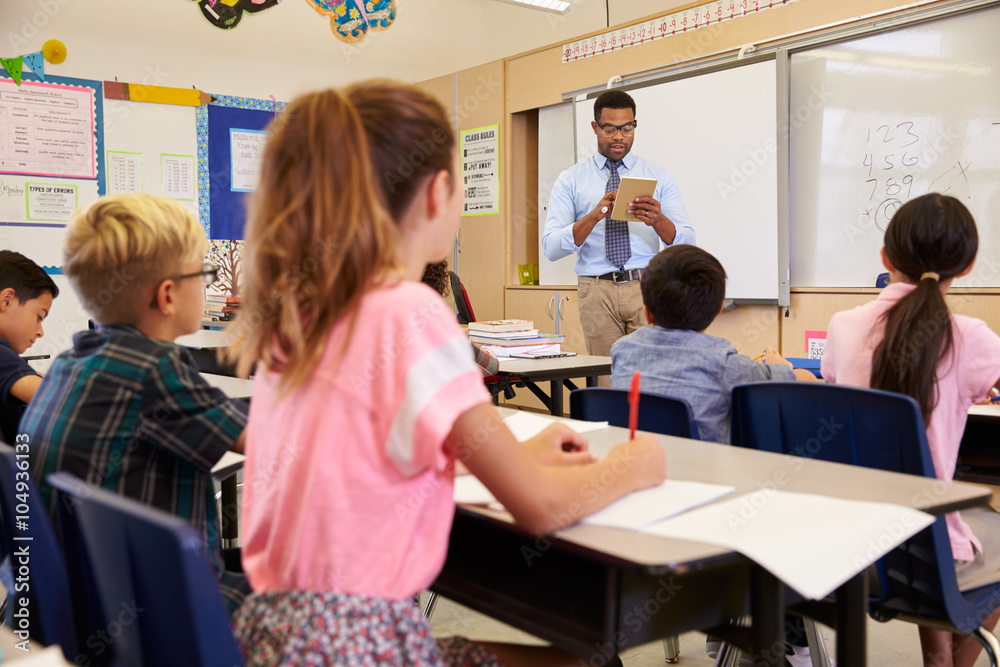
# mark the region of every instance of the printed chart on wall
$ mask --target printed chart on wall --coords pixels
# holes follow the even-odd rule
[[[46,337],[31,347],[32,354],[54,354],[70,346],[70,335],[86,322],[86,317],[62,273],[61,245],[66,225],[73,211],[104,193],[105,185],[104,169],[100,158],[103,152],[103,93],[102,82],[50,76],[44,82],[25,72],[20,85],[8,78],[0,77],[0,247],[24,253],[52,275],[61,292],[46,323]]]
[[[465,203],[463,209],[463,216],[473,216],[499,213],[499,164],[498,155],[499,137],[498,124],[461,131],[462,174],[465,191]]]

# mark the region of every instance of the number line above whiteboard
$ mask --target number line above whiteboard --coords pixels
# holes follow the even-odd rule
[[[626,27],[583,39],[564,45],[562,55],[563,64],[607,54],[673,36],[717,25],[721,23],[792,3],[799,0],[715,0],[706,4]]]

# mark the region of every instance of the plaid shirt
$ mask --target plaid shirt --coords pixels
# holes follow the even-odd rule
[[[55,359],[21,421],[21,432],[29,434],[31,471],[51,518],[56,514],[55,498],[44,478],[53,472],[66,471],[93,484],[189,520],[203,535],[210,555],[222,571],[219,520],[215,503],[211,468],[233,444],[246,425],[247,403],[229,398],[201,378],[190,352],[182,346],[148,337],[132,326],[114,325],[95,331],[85,331],[74,335],[74,347]]]

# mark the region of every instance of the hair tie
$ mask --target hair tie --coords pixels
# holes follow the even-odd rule
[[[925,279],[930,278],[937,282],[941,281],[939,273],[935,272],[924,272],[920,277],[920,281],[923,281]]]

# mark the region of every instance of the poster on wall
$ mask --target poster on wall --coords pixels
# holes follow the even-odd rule
[[[25,71],[20,88],[8,77],[0,76],[0,226],[34,228],[53,229],[51,240],[36,238],[29,245],[39,247],[53,242],[58,249],[63,230],[69,217],[70,190],[75,206],[84,205],[105,192],[105,169],[97,157],[103,154],[103,87],[102,82],[49,75],[46,82],[39,81],[35,75]],[[34,184],[35,190],[29,190],[28,182]]]
[[[161,190],[163,195],[175,199],[191,201],[195,200],[194,177],[194,157],[189,155],[161,154]]]
[[[143,192],[143,154],[139,152],[119,151],[108,150],[106,159],[108,176],[108,194],[131,193]]]
[[[499,213],[499,164],[498,155],[499,137],[498,124],[461,131],[462,176],[465,192],[465,201],[463,209],[463,216],[473,216]]]
[[[24,72],[20,88],[8,77],[0,76],[0,233],[0,248],[21,252],[37,263],[53,278],[61,292],[43,326],[46,334],[28,350],[30,355],[49,355],[50,359],[31,363],[42,372],[55,356],[72,345],[72,334],[86,328],[88,316],[62,272],[62,244],[67,222],[75,209],[94,200],[105,192],[105,163],[98,157],[104,155],[104,133],[105,129],[103,84],[99,81],[47,75],[44,83],[34,73]]]
[[[23,81],[21,87],[9,79],[0,79],[0,173],[7,173],[78,178],[95,178],[97,174],[95,88],[50,83]]]
[[[259,165],[259,156],[268,126],[285,106],[283,102],[214,94],[212,103],[197,107],[196,115],[197,135],[197,188],[199,215],[209,238],[215,240],[243,240],[246,218],[247,192],[255,190]]]
[[[242,192],[250,192],[255,191],[258,183],[264,147],[267,136],[266,132],[258,130],[232,129],[230,131],[232,181],[231,190]]]

